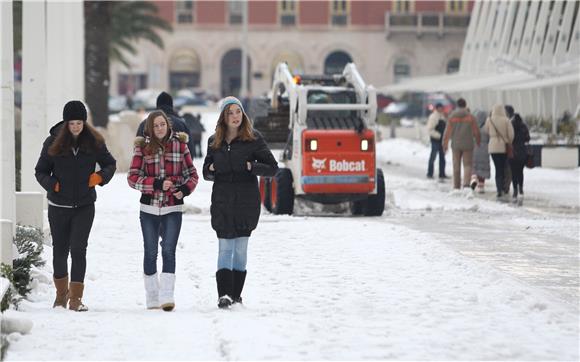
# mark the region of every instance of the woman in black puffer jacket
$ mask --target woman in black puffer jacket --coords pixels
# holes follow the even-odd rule
[[[63,121],[51,128],[50,135],[44,142],[40,157],[35,168],[36,179],[47,192],[48,204],[48,215],[53,244],[53,275],[56,288],[56,297],[53,307],[60,306],[66,308],[68,303],[69,309],[77,311],[85,311],[89,309],[82,303],[86,265],[86,251],[88,240],[94,217],[96,196],[95,185],[102,186],[109,182],[116,170],[116,161],[108,151],[103,138],[95,129],[86,123],[87,113],[83,103],[79,101],[70,101],[65,106],[63,112]],[[68,258],[69,250],[72,258],[70,286],[68,282]],[[100,171],[95,172],[96,163],[100,165]]]
[[[513,158],[509,160],[512,172],[513,194],[513,202],[521,204],[523,203],[523,188],[524,174],[523,176],[524,167],[527,161],[527,148],[526,144],[530,141],[530,136],[528,128],[518,113],[515,113],[512,122],[514,130],[513,149]]]
[[[218,270],[216,274],[217,287],[219,296],[218,307],[227,308],[233,303],[241,303],[241,293],[246,279],[247,246],[249,237],[257,225],[261,207],[257,176],[273,176],[277,170],[277,163],[261,135],[253,129],[251,122],[245,113],[241,103],[236,97],[226,97],[220,105],[221,112],[216,127],[216,133],[209,138],[207,152],[203,168],[204,179],[214,182],[211,200],[211,223],[218,236],[219,242]]]

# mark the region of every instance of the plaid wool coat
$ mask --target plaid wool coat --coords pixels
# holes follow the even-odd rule
[[[184,133],[178,132],[171,135],[164,148],[153,154],[147,154],[145,147],[149,141],[149,137],[136,137],[135,142],[134,153],[127,177],[129,186],[143,193],[140,200],[141,204],[155,207],[160,209],[183,204],[183,199],[176,198],[173,194],[181,191],[184,197],[192,193],[198,182],[198,175],[187,146],[188,136]],[[162,190],[163,180],[171,180],[175,186],[166,191]]]

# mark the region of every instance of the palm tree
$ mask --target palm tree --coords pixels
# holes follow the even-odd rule
[[[87,102],[92,113],[94,126],[107,127],[108,118],[109,70],[111,60],[118,61],[129,67],[129,63],[124,56],[125,52],[132,54],[137,54],[134,44],[141,39],[150,41],[158,47],[163,49],[163,42],[157,31],[172,31],[171,25],[157,15],[157,7],[152,3],[145,1],[85,1],[84,5],[85,21],[85,91]]]

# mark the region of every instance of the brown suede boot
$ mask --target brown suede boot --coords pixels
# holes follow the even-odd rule
[[[68,274],[64,277],[59,279],[53,278],[56,289],[56,297],[52,308],[60,307],[67,308],[68,292],[69,294],[68,285]]]
[[[88,307],[82,303],[82,299],[84,288],[84,284],[79,282],[71,282],[69,288],[69,309],[80,312],[84,311],[88,311]]]

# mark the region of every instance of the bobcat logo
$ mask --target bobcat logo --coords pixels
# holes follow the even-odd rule
[[[324,159],[320,159],[312,158],[312,168],[316,170],[319,173],[324,169],[326,168],[325,161],[326,163],[326,158]]]

